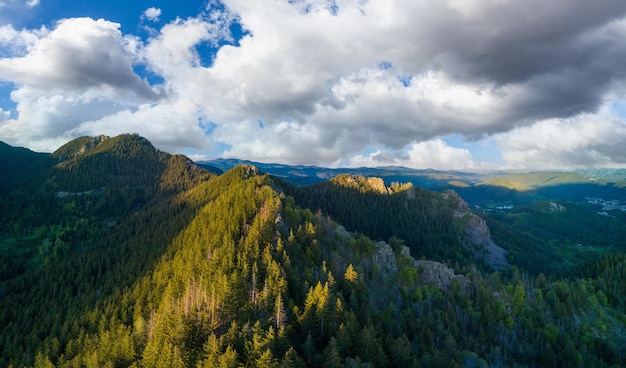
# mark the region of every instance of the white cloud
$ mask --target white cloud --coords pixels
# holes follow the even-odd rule
[[[561,168],[565,169],[587,167],[600,167],[613,166],[626,167],[626,122],[605,117],[601,115],[582,115],[568,119],[556,119],[544,120],[528,127],[518,128],[495,137],[503,150],[503,157],[509,168]]]
[[[26,4],[28,8],[33,8],[39,5],[40,4],[40,0],[27,0],[26,3]]]
[[[83,122],[98,119],[137,104],[157,101],[164,94],[139,78],[133,71],[133,63],[136,56],[132,38],[124,38],[119,31],[119,25],[108,21],[85,18],[75,18],[62,21],[50,32],[44,30],[12,32],[12,27],[3,27],[0,33],[9,45],[22,47],[26,52],[13,57],[0,59],[0,79],[14,83],[17,87],[11,94],[11,98],[17,105],[17,118],[6,122],[0,129],[0,136],[14,143],[42,147],[37,141],[57,142],[57,137],[68,137],[67,132]],[[56,147],[45,147],[49,150]]]
[[[0,59],[0,80],[7,80],[17,84],[43,90],[62,90],[70,93],[95,91],[103,95],[132,94],[136,97],[152,99],[158,98],[158,93],[138,77],[134,72],[132,66],[135,55],[126,46],[118,24],[102,20],[94,20],[90,18],[74,18],[59,22],[55,29],[37,40],[24,56]]]
[[[49,32],[45,26],[43,26],[37,30],[17,30],[10,24],[8,25],[0,26],[0,57],[5,56],[22,56],[28,52],[37,42]]]
[[[227,24],[220,21],[213,23],[208,22],[199,18],[191,18],[186,20],[178,19],[162,28],[158,36],[151,39],[144,49],[142,55],[150,67],[157,73],[165,78],[174,85],[178,86],[180,90],[185,90],[188,84],[198,84],[197,78],[206,72],[201,65],[201,61],[195,46],[203,42],[215,44],[228,34]],[[201,85],[195,88],[203,88]]]
[[[76,127],[68,131],[71,136],[94,135],[103,134],[111,136],[132,132],[139,132],[157,146],[171,152],[179,151],[181,147],[188,147],[198,149],[207,149],[207,142],[203,132],[198,125],[197,107],[187,101],[181,100],[172,103],[163,103],[155,105],[140,105],[137,110],[125,109],[105,116],[100,119],[82,122]]]
[[[152,7],[145,10],[142,16],[146,19],[153,22],[158,22],[162,12],[160,8]]]
[[[486,19],[490,21],[478,27],[473,20],[464,21],[455,16],[457,10],[422,2],[344,2],[335,16],[322,3],[310,2],[304,8],[276,2],[246,2],[233,0],[226,3],[251,33],[240,42],[240,47],[225,46],[219,51],[210,69],[169,67],[175,75],[194,74],[197,82],[184,89],[191,92],[210,120],[221,126],[216,132],[239,131],[245,125],[250,140],[236,139],[229,135],[213,136],[234,146],[228,153],[254,158],[268,156],[288,161],[328,162],[357,153],[369,146],[380,146],[398,150],[417,141],[427,141],[442,135],[457,133],[476,138],[531,124],[538,119],[554,116],[573,116],[581,111],[593,110],[609,84],[592,82],[596,72],[611,77],[614,65],[554,68],[555,52],[572,52],[574,46],[588,49],[601,42],[618,55],[624,55],[624,47],[616,41],[600,35],[615,32],[619,27],[615,22],[600,28],[580,26],[587,40],[573,33],[564,35],[568,47],[535,50],[537,59],[523,70],[506,74],[508,58],[502,58],[502,65],[493,64],[493,76],[475,58],[477,42],[485,55],[497,51],[508,39],[497,40],[501,32],[533,47],[533,28],[513,35],[513,31],[533,23],[517,17],[520,8],[512,2],[475,3],[466,9],[465,17]],[[613,17],[607,4],[591,15],[594,20]],[[546,19],[557,16],[560,6],[548,7],[539,2],[532,3],[547,12]],[[577,24],[556,22],[554,17],[553,27],[564,32]],[[412,75],[411,83],[405,87],[397,77]],[[380,68],[376,67],[384,59],[392,67]],[[592,22],[579,14],[574,15],[583,22]],[[257,127],[257,120],[263,120],[264,130]],[[544,68],[537,64],[544,54]]]
[[[433,140],[411,144],[407,149],[400,152],[391,152],[384,150],[377,150],[367,155],[356,155],[350,159],[348,166],[355,167],[400,166],[419,169],[442,169],[461,170],[494,169],[495,165],[483,162],[475,162],[470,151],[466,149],[451,147],[447,143],[440,139]]]
[[[11,115],[10,111],[4,111],[1,107],[0,110],[0,123],[1,123],[8,120],[9,119]]]

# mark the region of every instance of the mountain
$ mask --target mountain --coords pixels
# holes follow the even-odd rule
[[[386,187],[382,179],[342,174],[328,181],[302,188],[298,187],[285,187],[286,194],[292,195],[297,203],[330,216],[351,231],[360,232],[374,239],[388,239],[395,237],[404,240],[415,256],[438,260],[455,259],[462,259],[469,256],[469,252],[461,247],[449,245],[458,243],[457,239],[461,230],[454,224],[453,213],[458,203],[439,193],[426,191],[410,184]]]
[[[492,209],[503,206],[527,204],[537,200],[560,200],[580,203],[591,197],[626,202],[626,169],[608,169],[568,171],[491,172],[477,172],[443,171],[429,169],[421,170],[399,167],[353,168],[323,168],[323,167],[259,163],[255,162],[235,159],[218,159],[201,163],[227,170],[241,163],[254,165],[264,172],[297,186],[306,186],[320,183],[342,174],[357,175],[382,178],[388,186],[394,183],[410,183],[428,190],[441,191],[449,189],[455,190],[473,207]]]
[[[327,367],[586,366],[609,367],[626,365],[625,273],[626,257],[617,243],[613,251],[570,265],[554,249],[549,250],[564,267],[546,272],[525,254],[541,255],[542,245],[526,243],[568,234],[546,225],[542,231],[528,232],[508,225],[508,219],[471,211],[471,206],[454,191],[431,192],[410,183],[387,184],[384,179],[346,173],[307,187],[295,186],[245,162],[216,175],[181,156],[160,152],[141,136],[125,135],[117,137],[84,137],[71,142],[47,157],[29,179],[11,184],[1,197],[0,248],[0,366],[187,367]],[[564,203],[550,201],[533,205],[521,212],[501,212],[502,216],[519,216],[516,227],[531,223],[530,218],[582,221],[588,213]],[[588,233],[598,234],[603,224],[590,224]]]
[[[263,172],[282,179],[296,186],[303,186],[320,183],[339,175],[346,174],[357,176],[374,177],[383,178],[388,185],[394,182],[409,182],[427,189],[448,189],[452,187],[461,187],[473,185],[480,182],[480,174],[451,171],[419,170],[396,166],[371,168],[328,168],[312,166],[278,164],[274,163],[269,164],[237,159],[217,159],[209,161],[203,161],[198,163],[217,167],[224,171],[240,164],[247,164],[256,166]]]
[[[38,154],[35,168],[31,165],[29,174],[17,178],[7,185],[0,206],[0,234],[6,234],[0,244],[0,280],[30,269],[37,268],[75,249],[83,249],[95,246],[95,239],[133,213],[142,213],[141,209],[152,206],[165,206],[179,193],[189,189],[211,174],[195,166],[189,159],[181,155],[171,155],[158,151],[145,139],[136,135],[123,135],[116,137],[83,137],[70,142],[51,154],[42,157]]]
[[[13,147],[3,142],[0,142],[0,189],[1,189],[13,180],[18,180],[22,173],[27,172],[29,168],[35,165],[47,156],[46,154],[38,153],[32,151],[25,148],[17,147]]]

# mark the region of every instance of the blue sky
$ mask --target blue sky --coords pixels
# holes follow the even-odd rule
[[[466,170],[516,169],[562,169],[590,167],[626,167],[626,75],[622,72],[626,59],[626,3],[609,0],[498,1],[478,0],[413,1],[395,0],[294,0],[214,0],[209,2],[0,0],[0,140],[39,151],[52,151],[69,140],[83,135],[140,133],[162,150],[187,154],[196,159],[235,157],[259,161],[336,166],[373,166],[400,165],[409,167]]]
[[[4,22],[9,22],[16,28],[37,28],[44,24],[51,28],[58,19],[79,17],[90,17],[94,19],[103,18],[120,24],[123,33],[134,34],[141,30],[141,26],[144,21],[142,16],[147,9],[152,8],[160,9],[159,23],[167,23],[179,17],[183,18],[194,17],[205,10],[205,6],[201,2],[143,1],[123,1],[117,0],[105,1],[47,1],[43,0],[34,6],[28,6],[27,1],[5,1],[4,12],[8,13]]]

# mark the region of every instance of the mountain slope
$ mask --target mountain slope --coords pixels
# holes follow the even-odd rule
[[[468,222],[466,217],[455,219],[454,213],[459,204],[459,198],[428,191],[410,184],[404,185],[396,184],[386,188],[382,179],[370,178],[342,174],[326,182],[303,188],[293,187],[286,189],[287,193],[293,196],[297,202],[313,210],[318,210],[346,226],[348,230],[362,233],[374,239],[382,239],[399,238],[405,241],[414,256],[444,261],[448,260],[457,261],[463,264],[474,263],[474,258],[468,248],[462,246],[458,239],[463,237],[463,226]]]
[[[197,209],[207,201],[206,196],[182,191],[194,187],[202,191],[202,184],[212,177],[206,171],[195,168],[187,158],[158,153],[154,148],[146,147],[144,160],[137,161],[135,176],[143,178],[141,192],[123,193],[126,183],[121,179],[113,180],[116,173],[99,164],[98,160],[108,161],[116,149],[129,149],[138,143],[143,144],[145,140],[132,136],[111,137],[113,147],[99,151],[99,159],[72,158],[77,169],[73,170],[52,165],[42,169],[32,187],[33,193],[20,193],[19,198],[29,204],[7,216],[10,222],[2,222],[4,235],[0,256],[0,273],[6,281],[0,285],[4,304],[11,307],[0,310],[0,324],[7,327],[4,335],[0,365],[6,366],[9,358],[16,355],[32,363],[33,355],[48,334],[57,334],[64,322],[87,312],[103,298],[116,293],[131,284],[153,266],[177,232],[188,222]],[[93,183],[92,179],[85,181],[82,175],[89,170],[112,181],[96,193],[71,193],[66,196],[59,196],[59,192],[47,190],[52,188],[69,190],[62,183]],[[149,157],[155,160],[143,169],[142,163]],[[156,166],[163,167],[158,173],[145,171]],[[117,164],[121,167],[127,162],[120,160]],[[42,191],[42,182],[47,189]],[[1,203],[7,205],[5,197]]]
[[[180,154],[174,156],[157,151],[146,139],[133,135],[124,135],[113,138],[103,137],[83,137],[69,143],[54,153],[39,160],[29,176],[15,181],[5,189],[6,193],[0,201],[0,234],[4,235],[0,241],[0,280],[8,278],[65,256],[79,250],[95,246],[98,237],[121,223],[125,218],[147,206],[163,205],[175,195],[191,188],[211,175]]]
[[[583,362],[599,366],[621,363],[619,345],[623,323],[615,320],[610,309],[605,317],[590,314],[599,305],[610,308],[610,302],[591,280],[548,282],[540,277],[532,283],[514,276],[509,283],[500,281],[497,275],[485,280],[477,270],[465,269],[463,277],[439,262],[413,260],[401,244],[390,245],[346,232],[338,225],[297,206],[287,197],[281,198],[280,189],[266,176],[258,176],[253,166],[234,169],[206,183],[212,198],[176,237],[156,265],[126,290],[100,299],[90,312],[67,319],[59,331],[74,331],[43,340],[43,347],[34,357],[35,364],[115,366],[176,367],[215,366],[350,366],[366,364],[376,366],[430,366],[539,364],[577,366]],[[614,323],[604,337],[593,337],[602,324]],[[578,335],[592,339],[587,347]],[[574,322],[584,317],[591,325]],[[579,299],[583,289],[588,299]]]
[[[0,142],[0,190],[1,190],[10,183],[17,180],[34,165],[39,162],[47,156],[46,154],[38,153],[32,151],[25,148],[17,147],[13,147],[3,142]]]

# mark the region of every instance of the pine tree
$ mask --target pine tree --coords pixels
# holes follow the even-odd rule
[[[275,317],[276,323],[276,329],[280,331],[280,330],[284,328],[284,326],[287,321],[287,317],[285,308],[282,296],[282,293],[279,293],[276,299],[275,311],[276,313]]]

